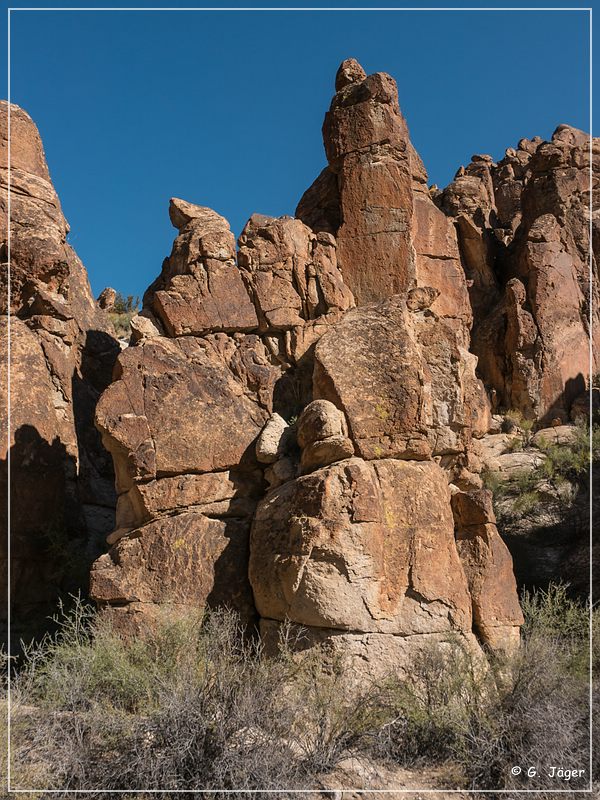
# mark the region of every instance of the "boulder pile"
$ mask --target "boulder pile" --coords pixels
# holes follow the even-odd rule
[[[116,529],[108,539],[112,549],[95,562],[91,575],[92,595],[124,630],[137,630],[152,619],[159,605],[229,605],[248,622],[257,622],[267,648],[275,647],[284,622],[303,628],[297,646],[347,656],[358,670],[401,669],[426,642],[457,637],[474,653],[484,644],[501,651],[518,647],[521,617],[510,555],[498,534],[489,496],[477,473],[482,467],[471,443],[492,428],[491,406],[470,348],[472,308],[454,220],[437,207],[428,190],[425,170],[409,139],[393,79],[384,73],[367,77],[356,62],[349,59],[338,70],[336,91],[323,128],[328,166],[302,198],[295,218],[252,215],[236,246],[227,222],[212,210],[173,198],[169,214],[178,234],[158,278],[145,293],[143,310],[132,323],[132,344],[119,357],[114,381],[98,403],[96,422],[115,464],[118,497]]]

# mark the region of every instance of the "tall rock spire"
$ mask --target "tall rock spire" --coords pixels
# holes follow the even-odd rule
[[[338,260],[344,279],[353,292],[359,305],[404,292],[415,284],[415,266],[411,238],[413,207],[408,129],[399,108],[396,82],[388,74],[378,73],[367,77],[361,66],[352,58],[341,63],[336,78],[336,93],[324,121],[323,134],[325,149],[330,168],[337,180],[341,218],[337,233]]]

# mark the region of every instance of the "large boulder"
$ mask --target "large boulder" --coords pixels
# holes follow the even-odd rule
[[[263,617],[282,621],[289,619],[303,626],[406,635],[471,629],[471,602],[456,548],[448,482],[443,470],[432,462],[422,463],[387,459],[371,462],[353,457],[289,482],[269,493],[259,505],[252,529],[250,575],[258,612]]]
[[[475,373],[476,360],[462,348],[454,326],[425,309],[411,312],[403,296],[398,296],[377,305],[365,306],[351,311],[319,341],[315,353],[314,394],[337,405],[347,416],[350,437],[354,443],[358,454],[367,459],[380,458],[426,459],[432,456],[464,453],[473,433],[483,433],[489,428],[489,409],[483,388]]]

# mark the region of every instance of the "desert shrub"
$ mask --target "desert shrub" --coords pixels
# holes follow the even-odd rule
[[[431,763],[438,764],[456,758],[464,731],[471,716],[478,717],[482,712],[486,696],[495,691],[492,674],[481,671],[481,664],[475,664],[460,642],[451,638],[441,646],[437,642],[425,647],[414,658],[403,681],[391,677],[378,692],[378,703],[385,710],[387,719],[378,729],[369,747],[376,757],[406,767],[413,767]]]
[[[114,303],[108,314],[119,339],[127,338],[131,334],[130,323],[131,319],[140,311],[140,301],[139,297],[129,296],[125,296],[118,291]]]
[[[547,773],[548,767],[564,765],[586,769],[585,776],[572,782],[568,788],[584,788],[589,784],[588,761],[589,736],[588,729],[589,716],[587,682],[573,676],[570,671],[570,661],[557,651],[554,643],[539,637],[524,643],[520,652],[511,662],[509,685],[485,714],[470,718],[461,740],[457,756],[462,763],[471,787],[493,789],[517,788],[546,789],[565,788]],[[510,772],[513,766],[520,766],[524,772],[516,777]],[[533,767],[538,774],[527,777],[528,767]]]
[[[525,620],[522,630],[523,637],[527,640],[537,637],[541,637],[554,641],[560,641],[562,646],[577,647],[584,641],[588,641],[589,631],[589,612],[587,606],[569,596],[567,584],[551,584],[546,590],[540,589],[534,592],[524,591],[521,597],[521,606]]]
[[[26,649],[22,668],[14,683],[16,705],[26,709],[35,706],[35,712],[18,713],[18,743],[15,749],[15,774],[32,775],[40,764],[52,764],[47,788],[142,789],[156,787],[181,790],[217,787],[221,789],[275,789],[281,786],[302,788],[315,783],[317,773],[332,768],[346,751],[377,725],[379,709],[360,693],[349,693],[343,688],[346,677],[341,663],[326,672],[316,652],[297,663],[291,652],[293,642],[284,636],[278,657],[264,658],[259,640],[247,632],[234,614],[226,611],[195,615],[167,615],[151,630],[136,639],[124,639],[114,631],[105,617],[96,615],[90,607],[78,602],[72,611],[57,621],[57,633]]]
[[[58,622],[58,633],[26,651],[25,663],[14,680],[13,781],[21,789],[33,777],[48,788],[106,789],[91,796],[109,799],[110,791],[161,787],[168,790],[214,789],[210,796],[225,797],[225,791],[312,787],[347,754],[365,753],[376,762],[415,768],[447,762],[458,766],[463,786],[475,789],[557,788],[557,782],[543,772],[550,765],[588,766],[588,609],[570,598],[566,586],[551,586],[546,592],[524,594],[523,648],[513,658],[493,660],[487,669],[453,637],[420,650],[401,681],[397,676],[357,687],[342,660],[325,661],[318,650],[308,651],[298,660],[290,629],[284,629],[278,656],[265,657],[259,640],[242,627],[234,613],[224,611],[195,615],[166,614],[148,633],[135,639],[122,639],[105,619],[80,602]],[[511,776],[514,765],[539,769],[536,777]],[[595,670],[600,668],[600,643],[597,639],[594,655]],[[566,788],[584,788],[588,781],[571,782]],[[593,624],[600,630],[598,611]]]
[[[579,488],[587,479],[591,456],[594,461],[600,458],[600,426],[594,425],[591,432],[587,422],[582,422],[575,426],[575,436],[570,444],[555,445],[542,441],[538,448],[545,456],[544,460],[538,467],[507,478],[493,472],[482,473],[483,484],[492,491],[499,526],[510,528],[520,525],[523,520],[539,521],[542,513],[547,516],[563,516],[573,505]]]
[[[501,683],[502,689],[484,714],[470,717],[458,754],[472,787],[494,789],[506,788],[555,789],[584,788],[589,785],[589,607],[570,598],[565,585],[551,585],[548,590],[523,594],[522,603],[525,620],[522,632],[522,648],[507,663],[499,665],[509,680]],[[583,768],[587,771],[583,777],[571,781],[566,785],[547,774],[551,765]],[[520,776],[513,776],[510,771],[514,765],[524,769]],[[592,618],[596,627],[600,629],[600,614],[596,611]],[[534,767],[536,776],[527,776],[528,767]],[[597,659],[600,664],[600,642],[596,642]]]
[[[121,292],[117,292],[112,308],[113,311],[118,314],[126,314],[130,313],[135,314],[139,309],[140,305],[140,301],[139,297],[131,295],[127,296],[123,295]]]
[[[566,586],[552,586],[547,591],[525,594],[522,602],[525,618],[522,647],[518,653],[506,659],[491,659],[492,667],[487,673],[476,665],[459,645],[442,648],[436,643],[425,649],[414,659],[405,683],[391,682],[379,701],[387,706],[389,721],[379,729],[371,745],[372,753],[379,758],[407,767],[451,761],[460,765],[466,786],[473,789],[565,789],[564,784],[546,774],[550,766],[566,765],[586,769],[585,777],[570,782],[566,789],[588,786],[589,708],[589,609],[569,598]],[[524,768],[520,777],[512,775],[511,770],[515,765]],[[600,645],[596,644],[596,664],[600,667]],[[539,773],[529,778],[527,770],[531,766]],[[600,615],[596,611],[595,624],[600,630]]]
[[[529,444],[535,423],[535,419],[526,418],[520,410],[516,409],[509,409],[504,415],[505,422],[517,429],[521,432],[520,440],[521,444]]]

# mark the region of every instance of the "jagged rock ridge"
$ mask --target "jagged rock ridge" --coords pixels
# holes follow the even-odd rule
[[[91,411],[115,469],[116,521],[107,539],[111,549],[95,561],[90,576],[91,595],[122,630],[140,630],[162,606],[233,606],[247,624],[257,622],[268,649],[276,646],[283,622],[303,627],[299,645],[347,656],[360,674],[400,670],[428,641],[458,637],[471,652],[481,655],[481,644],[504,652],[518,646],[521,617],[510,555],[498,533],[489,494],[480,477],[500,435],[498,411],[512,407],[541,423],[579,413],[589,381],[582,352],[588,345],[586,270],[586,174],[589,137],[562,125],[549,143],[524,140],[499,163],[478,155],[442,193],[428,189],[426,171],[410,140],[393,79],[382,72],[368,77],[354,59],[342,63],[322,131],[328,165],[300,200],[295,218],[252,215],[237,244],[226,220],[213,210],[172,198],[169,213],[178,235],[132,326],[131,344],[118,357],[109,387],[107,370],[117,349],[101,309],[93,305],[84,270],[66,243],[66,225],[48,177],[37,130],[18,108],[13,171],[24,188],[15,195],[13,350],[28,367],[14,378],[25,401],[19,430],[29,424],[53,458],[23,440],[21,463],[32,460],[61,484],[48,483],[49,494],[35,496],[24,478],[16,504],[22,512],[44,514],[59,491],[59,506],[96,519],[100,508],[112,513],[108,465],[90,431]],[[34,565],[33,548],[18,563]],[[36,526],[26,522],[23,542]],[[79,413],[81,391],[88,400]],[[31,390],[44,400],[35,406]],[[108,309],[111,295],[98,302]]]

